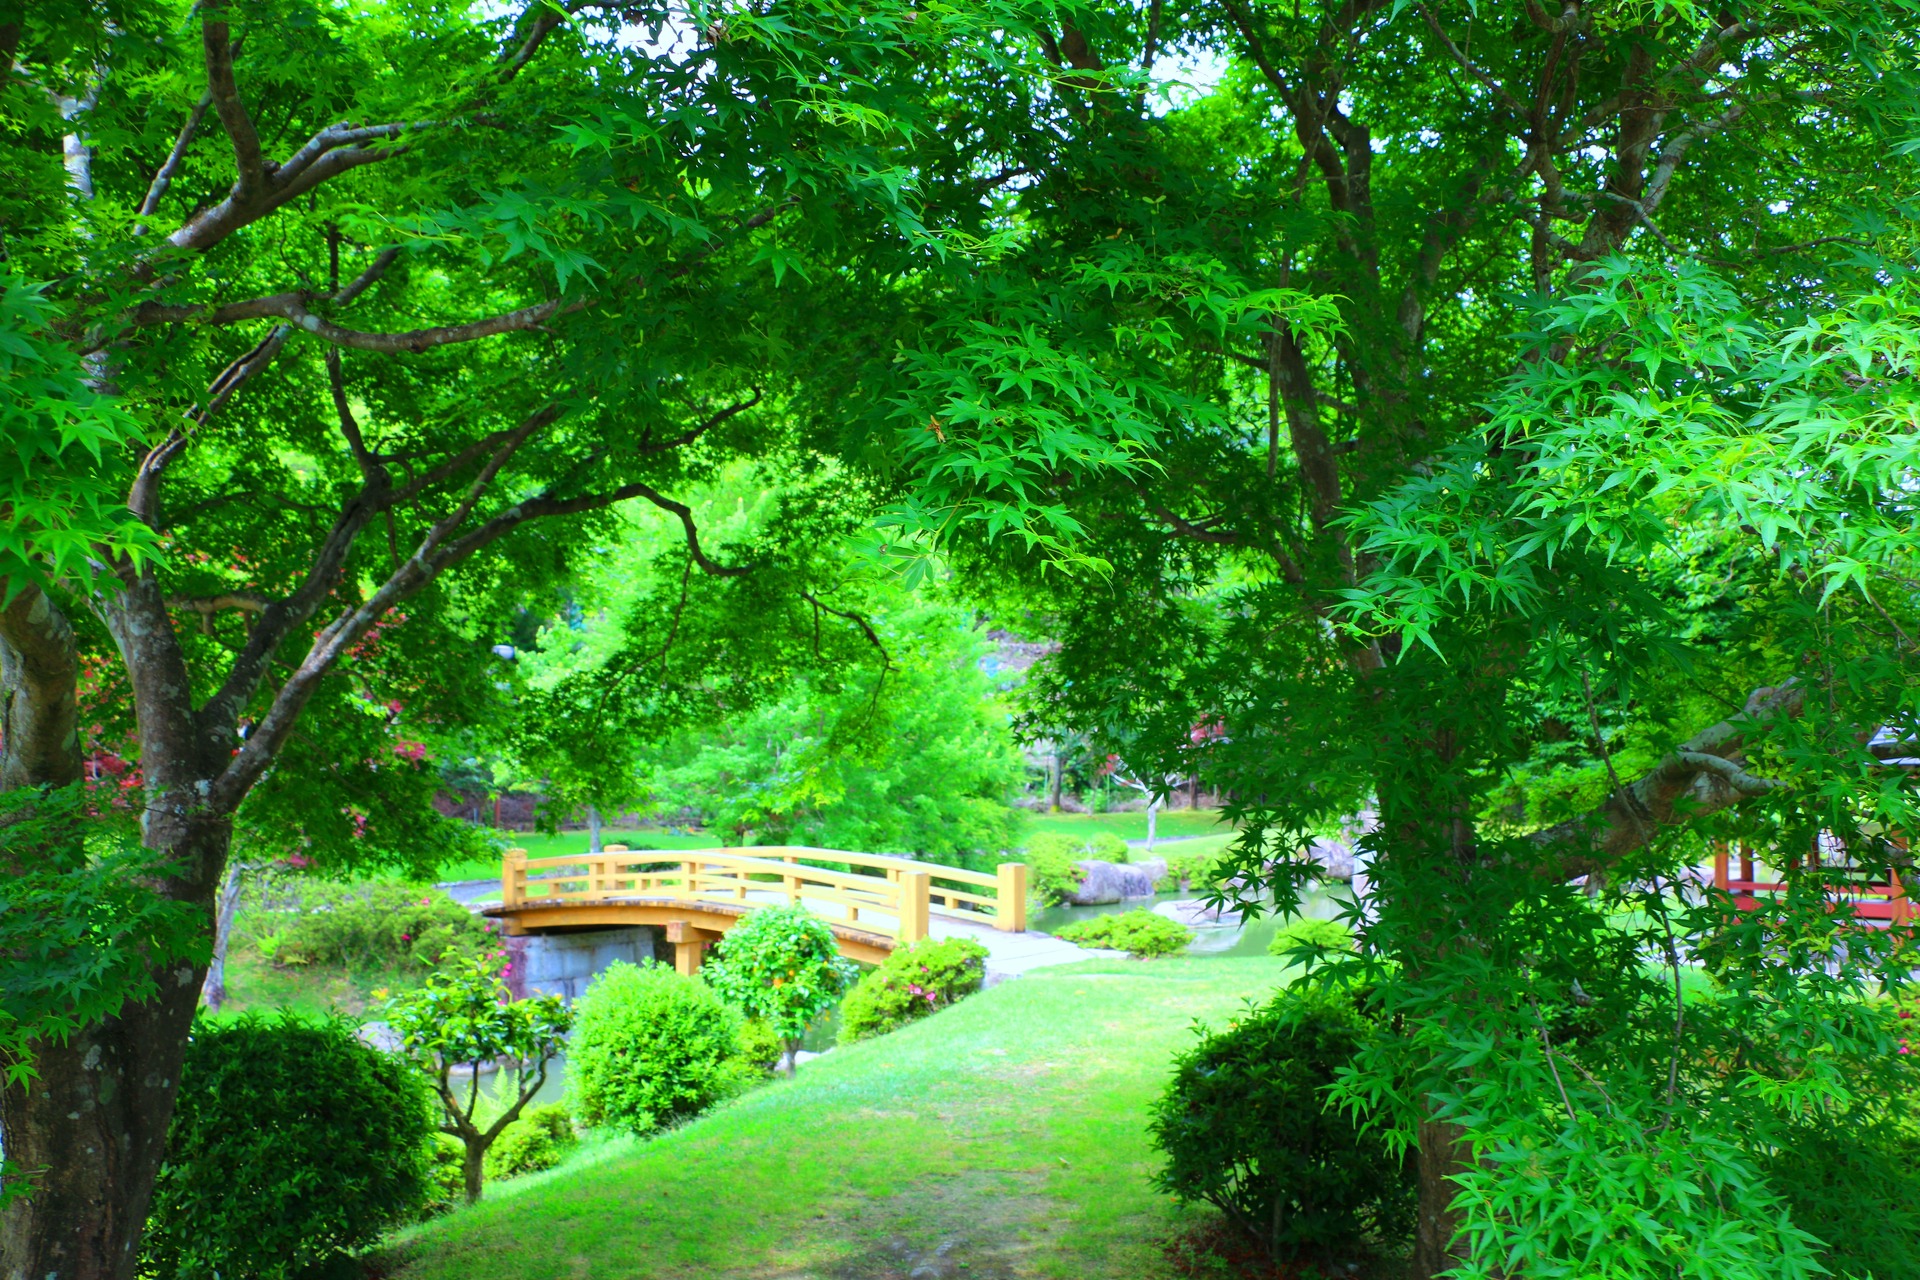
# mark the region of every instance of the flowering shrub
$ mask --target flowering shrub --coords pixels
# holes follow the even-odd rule
[[[1124,913],[1103,915],[1076,922],[1057,930],[1055,935],[1063,940],[1091,947],[1125,950],[1135,959],[1159,958],[1180,952],[1194,939],[1192,929],[1146,909],[1136,909]]]
[[[839,1039],[842,1045],[889,1032],[932,1013],[980,989],[985,975],[986,947],[970,938],[927,939],[895,951],[879,966],[865,976],[842,1003]]]
[[[719,994],[750,1018],[764,1019],[785,1044],[788,1071],[808,1025],[837,1002],[857,973],[857,966],[839,956],[833,936],[827,924],[800,906],[757,909],[725,935],[705,969],[706,980]]]

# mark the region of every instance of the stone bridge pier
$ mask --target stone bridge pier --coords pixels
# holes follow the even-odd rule
[[[671,961],[673,948],[664,942],[665,928],[653,924],[620,927],[549,931],[504,939],[512,968],[506,983],[515,999],[541,995],[559,995],[570,1003],[584,993],[591,980],[617,960],[637,964],[660,958]]]

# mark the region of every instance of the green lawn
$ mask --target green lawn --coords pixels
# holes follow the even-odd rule
[[[1114,1278],[1171,1276],[1157,1242],[1187,1214],[1148,1185],[1156,1161],[1145,1134],[1145,1115],[1195,1017],[1222,1024],[1247,996],[1264,996],[1286,972],[1277,960],[1249,958],[1090,963],[1031,973],[892,1035],[834,1052],[694,1123],[646,1142],[623,1138],[591,1143],[560,1169],[491,1187],[484,1202],[413,1230],[394,1244],[399,1280],[635,1280],[688,1277],[872,1280],[906,1275],[915,1255],[952,1240],[961,1275]]]
[[[1108,832],[1129,840],[1143,840],[1146,835],[1146,816],[1144,812],[1115,812],[1106,814],[1038,813],[1029,815],[1025,828],[1028,833],[1044,831],[1089,836],[1098,832]],[[1217,810],[1179,810],[1161,813],[1156,824],[1156,838],[1199,836],[1230,833],[1232,829],[1220,823]]]

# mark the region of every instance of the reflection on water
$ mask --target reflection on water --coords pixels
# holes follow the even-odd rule
[[[1195,956],[1254,956],[1267,954],[1267,947],[1284,921],[1269,913],[1247,922],[1230,912],[1224,914],[1218,924],[1194,924],[1195,939],[1186,953]],[[1090,906],[1055,906],[1036,911],[1029,916],[1029,928],[1050,934],[1074,921],[1143,908],[1150,909],[1161,903],[1190,900],[1201,896],[1195,892],[1170,892],[1119,903]],[[1302,893],[1299,915],[1311,918],[1332,919],[1350,908],[1352,900],[1346,885],[1336,882],[1311,887]]]
[[[481,1091],[491,1099],[496,1111],[510,1105],[518,1097],[516,1073],[510,1071],[488,1070],[480,1076]],[[565,1092],[566,1058],[561,1056],[548,1063],[546,1080],[528,1103],[529,1107],[562,1101]],[[464,1100],[464,1082],[456,1079],[454,1083],[456,1092]]]

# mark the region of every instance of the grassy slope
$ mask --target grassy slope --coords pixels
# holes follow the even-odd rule
[[[623,1139],[591,1146],[561,1169],[493,1187],[481,1204],[420,1228],[401,1243],[402,1280],[648,1280],[653,1277],[829,1277],[858,1280],[905,1276],[914,1253],[951,1239],[969,1277],[1152,1277],[1166,1272],[1154,1240],[1183,1212],[1147,1185],[1155,1162],[1145,1134],[1146,1112],[1195,1016],[1222,1023],[1247,996],[1263,996],[1285,973],[1279,962],[1265,959],[1172,960],[1147,963],[1099,961],[1030,974],[893,1035],[841,1049],[699,1121],[644,1143]]]

